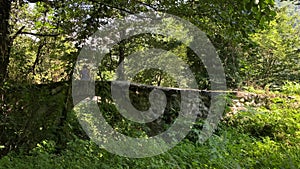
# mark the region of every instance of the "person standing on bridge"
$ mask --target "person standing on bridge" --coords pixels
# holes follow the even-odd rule
[[[80,73],[80,79],[84,81],[90,81],[91,80],[90,75],[90,71],[87,66],[88,65],[84,65]]]
[[[95,86],[94,87],[94,83],[92,83],[91,74],[90,75],[90,70],[87,65],[83,65],[82,69],[80,71],[80,87],[78,89],[81,91],[78,91],[83,99],[90,98],[90,99],[93,98]]]

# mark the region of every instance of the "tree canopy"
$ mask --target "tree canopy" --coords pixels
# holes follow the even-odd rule
[[[205,32],[218,50],[226,68],[226,72],[230,74],[229,81],[235,81],[233,72],[237,70],[238,62],[238,54],[236,54],[238,44],[251,33],[261,28],[266,27],[267,23],[275,17],[274,4],[273,0],[256,2],[247,0],[241,1],[176,1],[112,1],[90,0],[75,0],[63,2],[61,1],[36,0],[26,1],[19,0],[17,1],[3,1],[1,4],[3,18],[1,23],[1,39],[1,74],[1,78],[16,77],[22,77],[19,79],[34,81],[39,83],[43,83],[50,80],[67,79],[70,75],[76,56],[89,36],[91,35],[102,26],[108,23],[110,19],[123,17],[128,14],[147,11],[160,11],[176,15],[188,20]]]

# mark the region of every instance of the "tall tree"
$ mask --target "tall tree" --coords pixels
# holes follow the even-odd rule
[[[9,56],[11,47],[10,32],[10,27],[9,23],[11,6],[11,1],[9,0],[0,0],[0,44],[0,86],[7,75],[7,69],[9,62]]]
[[[299,14],[294,12],[290,11],[291,7],[285,7],[278,10],[277,14],[274,20],[270,22],[267,29],[256,32],[258,33],[250,34],[249,42],[245,45],[249,47],[243,58],[241,73],[245,76],[245,81],[251,84],[259,85],[264,86],[269,83],[278,84],[282,84],[285,80],[289,80],[293,81],[299,79],[299,73],[300,69],[299,65],[300,57],[298,50],[300,46],[300,29],[299,22],[300,18]]]

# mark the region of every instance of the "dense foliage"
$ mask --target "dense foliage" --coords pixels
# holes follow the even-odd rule
[[[233,115],[230,110],[221,123],[218,131],[205,143],[200,145],[186,139],[174,148],[166,153],[154,157],[142,159],[131,159],[114,155],[100,148],[94,143],[90,141],[77,138],[67,143],[65,148],[58,154],[56,154],[58,143],[52,140],[46,139],[37,144],[28,154],[21,155],[12,152],[0,160],[0,168],[85,168],[168,168],[300,168],[299,155],[300,149],[299,145],[300,135],[299,117],[300,97],[298,94],[292,96],[284,93],[289,93],[293,90],[291,85],[286,85],[281,92],[272,92],[268,94],[262,91],[255,91],[261,95],[267,96],[266,101],[271,100],[266,104],[247,107],[239,113]],[[290,99],[285,98],[290,97]]]
[[[276,6],[275,0],[170,0],[166,1],[148,0],[121,1],[95,0],[72,0],[68,1],[52,0],[0,0],[0,168],[137,168],[300,168],[300,81],[300,39],[299,14],[293,9],[300,7],[287,1],[283,7]],[[161,11],[178,16],[192,23],[205,33],[216,49],[225,70],[227,86],[231,91],[242,90],[246,93],[252,93],[257,98],[249,101],[248,94],[240,97],[238,93],[226,96],[228,102],[218,129],[206,142],[199,144],[198,139],[203,124],[201,118],[196,122],[188,136],[178,145],[166,153],[153,157],[141,159],[131,159],[112,154],[100,148],[90,140],[78,122],[73,107],[71,82],[77,57],[92,34],[116,18],[123,18],[129,14],[148,11]],[[98,66],[96,80],[104,82],[96,87],[96,95],[102,97],[99,106],[107,121],[116,130],[132,137],[146,137],[158,134],[172,125],[179,109],[179,104],[169,105],[160,127],[153,123],[141,125],[126,119],[119,113],[111,96],[109,83],[117,75],[118,79],[154,86],[179,87],[174,78],[169,74],[157,69],[147,69],[128,79],[123,74],[136,70],[128,65],[137,65],[141,60],[129,58],[132,53],[153,48],[158,48],[173,52],[186,63],[194,74],[199,90],[210,89],[210,81],[205,67],[202,62],[189,47],[175,39],[161,35],[141,34],[121,41],[113,47]],[[142,110],[149,108],[148,95],[144,96],[136,90],[131,96],[132,104]],[[171,28],[181,33],[176,36],[188,36],[181,24]],[[141,58],[152,64],[167,61]],[[185,69],[177,65],[165,65],[180,70]],[[115,70],[122,65],[121,73]]]

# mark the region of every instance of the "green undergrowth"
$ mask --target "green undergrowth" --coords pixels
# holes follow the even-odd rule
[[[268,103],[261,106],[253,107],[249,107],[223,120],[220,124],[218,129],[207,141],[202,144],[190,141],[186,139],[169,151],[163,154],[157,156],[137,159],[127,158],[112,154],[103,149],[99,148],[96,144],[89,140],[75,139],[67,144],[65,149],[59,153],[56,152],[56,145],[55,141],[45,140],[40,143],[27,154],[17,154],[12,152],[0,159],[0,169],[23,169],[32,168],[41,169],[54,168],[58,169],[105,168],[171,168],[191,168],[195,169],[210,168],[220,169],[243,168],[279,168],[286,168],[296,169],[300,168],[300,98],[294,87],[285,88],[277,95],[270,97]]]
[[[219,132],[201,145],[196,144],[185,140],[175,147],[166,153],[153,157],[138,159],[131,159],[112,154],[100,148],[91,141],[77,140],[70,142],[65,150],[60,154],[56,154],[52,152],[54,144],[46,141],[33,150],[29,155],[17,155],[12,153],[4,157],[0,161],[0,168],[6,169],[31,168],[55,168],[60,169],[68,168],[72,169],[77,168],[151,168],[213,168],[219,169],[220,168],[300,168],[300,149],[299,145],[287,146],[268,137],[258,139],[248,134],[242,133],[233,128],[228,128]]]

